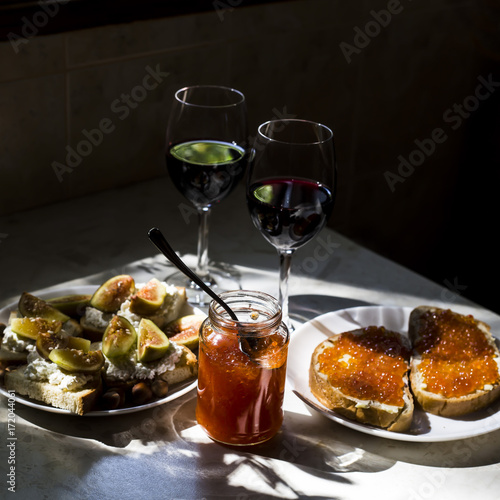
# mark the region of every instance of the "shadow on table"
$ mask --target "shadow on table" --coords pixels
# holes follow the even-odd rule
[[[59,487],[68,485],[82,491],[88,488],[88,482],[101,485],[97,490],[103,492],[112,484],[113,498],[130,498],[137,494],[141,498],[184,498],[187,492],[194,498],[214,499],[223,497],[253,499],[262,498],[265,491],[281,497],[326,499],[335,500],[335,495],[308,495],[311,486],[295,478],[298,471],[302,479],[304,472],[323,481],[351,486],[351,481],[339,472],[359,469],[349,464],[357,463],[358,452],[354,451],[351,458],[340,465],[336,455],[348,456],[353,450],[339,442],[336,448],[317,445],[310,436],[295,433],[295,429],[303,424],[292,415],[293,424],[291,428],[286,425],[274,439],[260,446],[239,448],[225,446],[211,441],[195,422],[196,396],[192,394],[156,408],[133,414],[110,417],[80,417],[46,413],[27,408],[19,408],[18,416],[32,421],[35,426],[18,426],[17,433],[25,439],[18,442],[19,454],[32,457],[29,464],[34,476],[49,468],[54,485],[46,488],[54,492]],[[37,426],[49,432],[40,432]],[[78,470],[78,479],[73,478]],[[36,450],[36,456],[29,451]],[[283,462],[290,464],[284,467]]]
[[[318,427],[316,420],[310,416],[287,411],[285,417],[283,426],[277,436],[268,442],[255,447],[247,448],[248,452],[274,459],[285,461],[307,469],[308,473],[320,477],[329,478],[333,474],[349,472],[379,472],[390,468],[395,464],[395,460],[387,460],[360,449],[357,445],[343,442],[341,433],[330,433],[324,434],[324,427]],[[344,478],[340,478],[341,482],[349,482]]]
[[[194,497],[213,499],[222,497],[262,498],[262,491],[268,491],[278,496],[304,498],[324,498],[306,492],[315,490],[316,480],[321,492],[337,483],[339,490],[356,486],[348,472],[376,473],[390,469],[399,462],[436,467],[444,474],[447,468],[475,467],[498,463],[500,452],[500,430],[471,439],[441,443],[400,442],[365,434],[338,424],[312,410],[301,413],[286,411],[283,427],[276,437],[262,445],[238,448],[221,445],[210,440],[195,422],[196,393],[192,391],[176,400],[143,412],[109,417],[83,417],[54,414],[16,405],[18,448],[19,456],[30,457],[28,465],[35,475],[50,468],[52,479],[66,486],[68,475],[72,486],[86,488],[89,482],[103,484],[113,480],[114,496],[146,493],[137,488],[151,489],[149,498],[158,498],[160,490],[164,498],[183,497],[183,493],[192,490]],[[116,470],[131,474],[127,482],[117,479]],[[74,484],[74,472],[78,471],[78,484]],[[310,485],[302,483],[307,476],[312,481]],[[147,485],[138,479],[148,477]],[[34,425],[23,424],[22,418],[27,420]]]
[[[302,426],[306,429],[316,429],[321,438],[321,444],[328,447],[332,442],[335,450],[338,441],[342,442],[346,448],[358,449],[364,455],[366,460],[360,460],[358,466],[360,471],[369,472],[370,457],[375,457],[376,462],[382,459],[382,463],[400,462],[426,466],[455,469],[460,468],[480,467],[500,463],[500,429],[489,432],[470,438],[436,442],[403,441],[385,438],[363,433],[337,423],[309,408],[311,422]],[[421,424],[424,428],[428,423],[424,415]]]
[[[466,439],[441,442],[411,442],[392,440],[363,433],[346,427],[331,420],[311,409],[305,407],[306,413],[286,412],[283,427],[277,437],[265,444],[247,449],[237,449],[237,453],[248,453],[267,458],[287,461],[325,475],[354,471],[370,472],[389,468],[396,462],[405,462],[420,465],[453,468],[476,467],[500,463],[500,429]],[[142,446],[151,446],[190,450],[194,455],[198,455],[210,447],[225,448],[210,441],[195,422],[196,392],[192,391],[176,400],[154,408],[135,413],[108,417],[84,417],[54,414],[16,404],[16,415],[32,423],[36,427],[24,426],[20,420],[16,427],[21,442],[25,427],[31,441],[41,440],[40,448],[44,448],[47,435],[37,431],[37,426],[51,432],[50,439],[74,441],[70,438],[84,438],[76,444],[91,448],[104,455],[126,453],[126,449],[134,442]]]
[[[53,413],[26,407],[20,404],[16,405],[16,414],[35,425],[49,431],[71,437],[90,439],[100,443],[112,449],[122,449],[126,447],[134,440],[138,440],[144,443],[152,442],[158,440],[162,443],[177,439],[177,430],[172,424],[178,409],[191,400],[196,401],[196,392],[192,391],[176,399],[156,407],[128,414],[117,414],[106,416],[83,416]],[[194,416],[194,411],[191,420]]]

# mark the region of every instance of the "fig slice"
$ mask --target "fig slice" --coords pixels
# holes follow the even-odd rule
[[[163,303],[167,293],[165,285],[157,279],[153,278],[136,292],[130,299],[130,311],[137,315],[146,316],[152,315],[160,308]]]
[[[78,318],[84,315],[86,306],[89,305],[90,300],[92,296],[91,294],[71,294],[69,295],[59,296],[46,300],[49,304],[65,314],[73,318]]]
[[[137,350],[138,360],[141,362],[149,362],[159,359],[164,356],[168,349],[170,344],[168,337],[165,334],[157,325],[147,318],[142,318],[139,327],[137,342]]]
[[[199,343],[199,332],[201,325],[205,319],[205,316],[194,314],[178,318],[168,323],[164,328],[164,332],[169,338],[169,340],[181,345],[183,345],[191,349],[197,348]]]
[[[38,354],[45,359],[49,359],[50,353],[53,349],[78,349],[87,352],[89,352],[91,341],[80,337],[72,337],[63,335],[56,333],[40,333],[36,340],[36,347]]]
[[[59,367],[70,372],[76,372],[91,373],[99,371],[104,365],[104,356],[100,350],[84,352],[83,350],[73,349],[66,349],[55,348],[50,351],[49,358],[52,362],[56,363]]]
[[[115,312],[119,310],[122,303],[135,293],[135,283],[133,278],[128,275],[118,275],[109,279],[100,286],[92,296],[90,300],[90,305],[95,308],[103,312]]]
[[[46,301],[27,292],[23,292],[18,303],[18,307],[21,314],[26,317],[36,317],[48,320],[56,320],[63,323],[70,319],[70,317],[54,307]]]
[[[22,318],[13,318],[10,325],[13,332],[23,337],[36,340],[39,335],[43,333],[56,333],[60,331],[62,327],[61,321],[38,318],[24,317]]]
[[[36,340],[36,349],[39,355],[45,359],[49,359],[50,352],[55,348],[62,349],[66,348],[68,344],[68,337],[60,335],[56,333],[40,333]]]
[[[124,355],[137,343],[137,333],[135,327],[125,318],[118,315],[113,316],[104,333],[102,339],[102,351],[105,356],[109,358],[113,358]]]
[[[80,337],[74,337],[70,336],[69,338],[68,336],[68,343],[67,348],[72,349],[76,349],[81,350],[85,352],[89,352],[90,351],[91,341],[88,339]]]

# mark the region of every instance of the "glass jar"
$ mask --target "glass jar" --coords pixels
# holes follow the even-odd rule
[[[237,316],[239,321],[233,321],[223,307],[214,301],[210,303],[208,315],[200,330],[198,388],[196,416],[198,422],[212,439],[229,445],[251,445],[263,442],[274,436],[281,427],[283,419],[282,407],[284,395],[289,334],[287,327],[282,321],[281,309],[276,299],[262,292],[240,290],[221,293],[221,297]]]

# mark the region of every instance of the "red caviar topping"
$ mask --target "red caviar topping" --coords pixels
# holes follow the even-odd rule
[[[404,406],[403,393],[404,383],[403,378],[408,369],[410,352],[402,343],[397,333],[387,330],[383,327],[371,326],[363,329],[362,334],[354,334],[350,332],[343,333],[333,344],[322,352],[318,357],[321,372],[328,376],[329,381],[333,387],[341,387],[344,394],[362,400],[373,400],[392,406]]]
[[[448,310],[426,312],[422,317],[422,324],[421,335],[413,348],[423,357],[419,367],[428,391],[448,397],[459,397],[471,394],[489,384],[495,384],[499,379],[498,365],[495,360],[496,350],[490,343],[472,316],[463,316]]]

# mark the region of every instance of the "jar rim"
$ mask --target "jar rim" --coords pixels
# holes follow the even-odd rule
[[[225,329],[236,329],[241,333],[250,333],[263,335],[261,331],[276,328],[282,323],[282,313],[280,305],[276,298],[264,292],[248,290],[234,290],[220,293],[220,297],[234,310],[235,314],[243,310],[247,311],[258,306],[259,318],[254,321],[236,321],[231,318],[223,307],[213,299],[209,306],[209,317],[211,321],[219,327]]]

